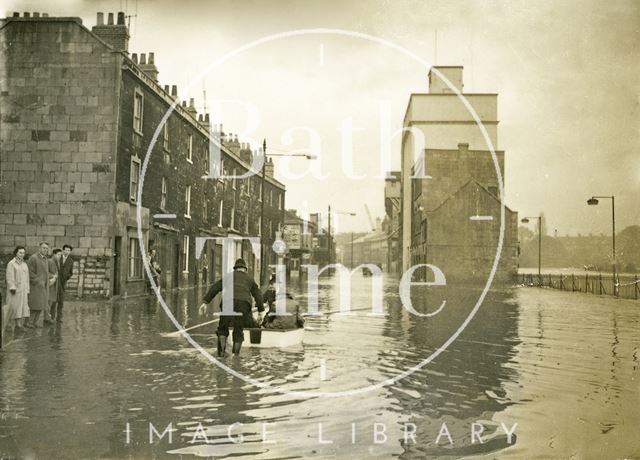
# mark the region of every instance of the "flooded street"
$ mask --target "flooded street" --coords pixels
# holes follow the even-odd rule
[[[384,386],[375,386],[422,363],[456,331],[476,303],[481,290],[440,288],[425,292],[415,287],[414,306],[419,312],[434,311],[446,300],[446,306],[436,316],[420,318],[409,313],[399,302],[397,281],[385,281],[384,315],[370,315],[370,279],[353,276],[351,315],[340,315],[336,280],[320,279],[320,311],[330,313],[307,319],[303,345],[280,350],[243,347],[240,358],[225,357],[225,365],[270,387],[261,389],[233,376],[211,362],[179,335],[155,298],[111,304],[68,302],[63,326],[36,329],[13,341],[0,354],[0,456],[51,458],[183,458],[191,456],[274,459],[341,456],[349,458],[513,457],[613,458],[640,456],[637,428],[640,421],[639,350],[640,306],[638,302],[547,289],[521,288],[489,293],[477,314],[457,339],[431,362],[401,380]],[[188,292],[165,299],[179,322],[187,328],[212,318],[198,317],[199,293]],[[194,339],[211,352],[215,341],[214,324],[192,330]],[[482,427],[481,444],[471,435],[475,424]],[[292,286],[306,311],[305,291]],[[152,444],[149,440],[150,426],[158,432]],[[444,423],[449,434],[440,436]]]

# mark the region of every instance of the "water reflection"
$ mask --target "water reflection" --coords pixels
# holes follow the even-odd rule
[[[631,376],[637,371],[638,349],[638,311],[612,299],[598,300],[584,316],[583,297],[561,292],[523,289],[490,292],[473,320],[452,345],[429,364],[392,385],[337,398],[293,396],[256,388],[212,365],[180,336],[166,335],[176,329],[154,297],[104,305],[71,303],[62,327],[36,330],[0,353],[1,407],[4,413],[14,412],[20,416],[0,420],[0,454],[17,456],[31,453],[53,457],[114,457],[243,456],[247,458],[295,458],[341,456],[357,458],[492,455],[530,456],[538,447],[533,440],[546,439],[548,456],[587,426],[589,436],[624,436],[626,424],[635,419],[624,406],[639,401]],[[300,392],[348,392],[389,379],[421,363],[455,332],[473,307],[481,291],[473,287],[447,287],[414,292],[413,302],[419,311],[432,311],[446,299],[446,308],[433,318],[420,318],[410,314],[399,302],[396,283],[389,279],[385,285],[385,316],[366,315],[372,299],[368,279],[353,279],[351,315],[329,314],[308,319],[304,344],[284,350],[243,349],[241,359],[230,357],[225,363],[237,371],[272,386]],[[197,312],[201,292],[184,291],[165,294],[167,303],[181,326],[189,327],[205,320]],[[585,405],[584,413],[599,413],[593,420],[580,414],[584,428],[573,425],[568,435],[547,428],[546,415],[556,410],[572,415],[576,404],[596,404],[597,410]],[[337,284],[331,279],[320,280],[320,311],[337,310]],[[210,350],[214,349],[214,324],[195,329],[193,337]],[[472,424],[483,423],[483,443],[473,442]],[[502,425],[520,424],[512,440],[506,434]],[[304,303],[304,285],[290,286]],[[435,443],[445,423],[453,444],[445,436]],[[264,434],[277,444],[262,443]]]

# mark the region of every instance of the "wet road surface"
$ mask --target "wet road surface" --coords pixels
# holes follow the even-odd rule
[[[188,456],[250,458],[426,458],[441,457],[614,458],[639,456],[639,390],[640,306],[639,302],[545,289],[522,288],[491,292],[459,338],[431,362],[397,382],[380,387],[374,386],[420,364],[455,332],[472,309],[480,293],[479,289],[444,287],[422,292],[415,288],[414,305],[421,312],[435,311],[444,299],[448,303],[438,315],[420,319],[403,308],[398,299],[396,282],[385,282],[385,315],[370,315],[370,279],[354,277],[350,315],[327,314],[308,319],[303,345],[281,350],[243,348],[241,358],[225,358],[226,366],[272,387],[264,390],[238,379],[207,360],[182,337],[169,334],[176,330],[155,298],[111,303],[68,302],[63,326],[41,328],[19,337],[0,353],[0,456],[51,458],[184,458]],[[199,292],[171,293],[166,301],[181,325],[188,327],[212,318],[198,316]],[[332,279],[320,279],[320,312],[338,309],[337,283]],[[193,338],[210,351],[214,348],[214,324],[193,330]],[[346,397],[317,396],[321,393],[352,392]],[[482,427],[481,442],[471,432]],[[305,293],[299,287],[298,296],[305,307]],[[513,437],[504,433],[516,424]]]

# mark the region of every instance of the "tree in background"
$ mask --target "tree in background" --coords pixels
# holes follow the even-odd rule
[[[640,269],[640,225],[628,226],[616,235],[617,243],[617,254],[619,269],[623,272],[633,273]]]
[[[542,266],[548,268],[566,268],[573,267],[580,269],[586,266],[590,266],[597,270],[606,271],[610,270],[612,262],[611,245],[611,237],[606,235],[570,236],[561,237],[545,236],[543,224],[542,253]],[[636,225],[627,227],[616,235],[617,257],[618,266],[620,271],[633,273],[640,269],[640,226]],[[520,225],[519,229],[520,253],[519,266],[525,268],[532,268],[537,267],[538,259],[538,247],[537,232],[532,231]]]

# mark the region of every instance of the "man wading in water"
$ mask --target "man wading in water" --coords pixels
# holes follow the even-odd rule
[[[255,300],[257,308],[260,313],[264,310],[262,295],[258,286],[251,276],[247,272],[247,263],[241,258],[236,260],[232,272],[224,276],[213,285],[206,294],[200,307],[200,312],[206,311],[207,304],[211,302],[218,293],[222,292],[224,286],[233,286],[233,312],[241,314],[237,316],[225,314],[223,293],[223,309],[217,331],[218,340],[217,345],[218,357],[226,356],[225,350],[230,327],[233,327],[233,354],[239,354],[243,340],[243,327],[255,325],[251,312],[252,306],[252,296]]]

